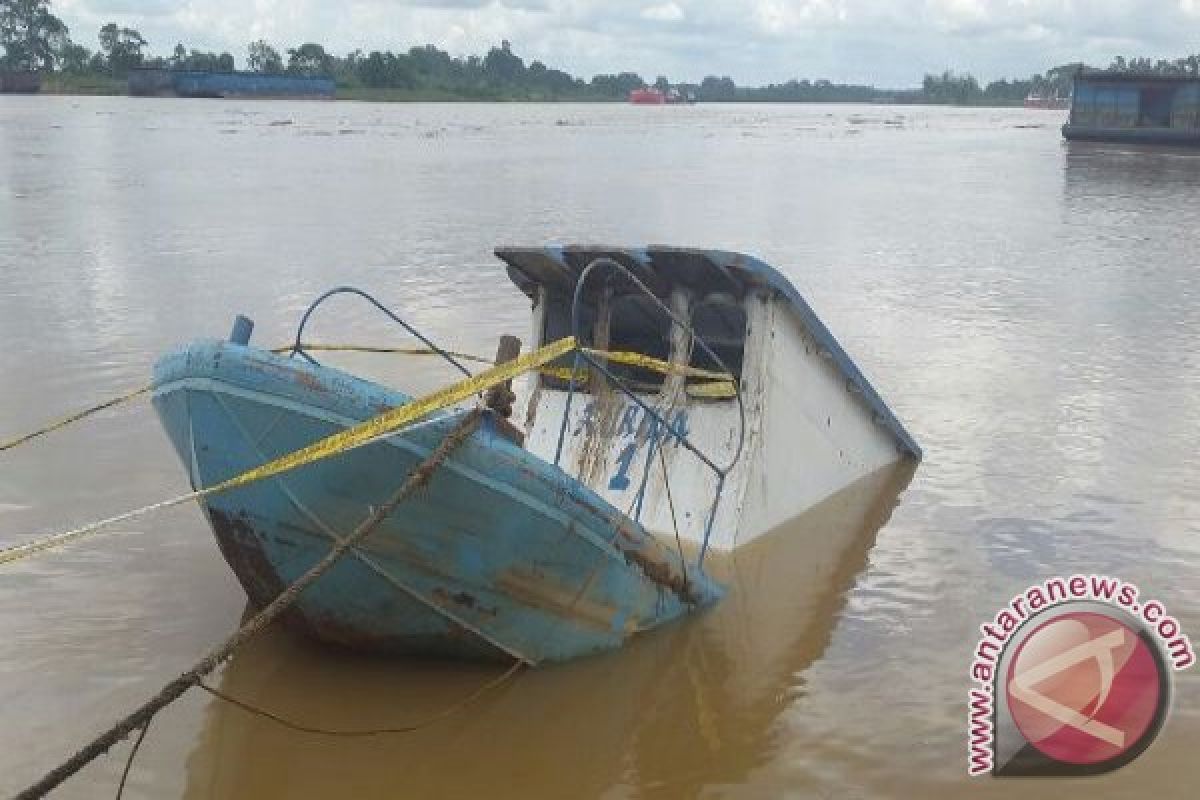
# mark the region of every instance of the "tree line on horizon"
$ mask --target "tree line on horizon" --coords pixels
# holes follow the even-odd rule
[[[401,52],[356,50],[343,56],[334,55],[316,42],[308,42],[282,52],[262,39],[247,44],[245,69],[257,73],[332,77],[339,87],[421,92],[465,99],[596,100],[625,99],[631,90],[653,86],[665,91],[671,87],[702,102],[882,102],[969,105],[1018,105],[1029,93],[1065,97],[1078,64],[1063,65],[1023,80],[996,80],[982,86],[971,73],[925,74],[921,87],[912,89],[882,89],[867,85],[840,84],[825,80],[796,80],[756,87],[737,86],[729,76],[708,76],[698,83],[672,83],[663,75],[650,83],[634,72],[594,75],[589,82],[536,60],[526,64],[506,40],[482,56],[455,57],[431,44]],[[52,71],[71,76],[103,76],[121,80],[132,69],[146,67],[180,70],[232,71],[237,67],[233,54],[188,49],[178,42],[169,56],[149,55],[149,43],[139,31],[110,22],[99,28],[95,52],[71,39],[66,25],[50,11],[50,0],[0,0],[0,69]],[[1118,57],[1107,67],[1112,71],[1200,76],[1200,54],[1174,60]]]

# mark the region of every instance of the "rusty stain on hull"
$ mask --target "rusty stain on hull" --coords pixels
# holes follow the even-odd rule
[[[577,624],[583,624],[598,630],[606,631],[612,629],[612,621],[619,614],[616,607],[584,599],[578,590],[565,587],[557,588],[547,583],[542,577],[532,570],[512,569],[498,576],[495,585],[515,600],[531,607],[538,608],[568,619]]]
[[[376,634],[332,614],[314,614],[299,604],[287,610],[280,618],[284,626],[296,634],[358,652],[460,657],[464,656],[499,661],[511,660],[510,656],[450,619],[443,619],[447,630],[442,634]],[[262,609],[288,586],[277,572],[263,549],[259,534],[249,522],[245,513],[231,514],[209,507],[208,514],[219,549],[245,591],[251,606]],[[490,611],[476,605],[471,597],[462,592],[452,596],[442,590],[446,600],[486,614]]]

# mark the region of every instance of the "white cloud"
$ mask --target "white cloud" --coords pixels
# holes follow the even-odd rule
[[[668,2],[658,5],[650,6],[643,9],[640,13],[641,18],[654,21],[675,22],[684,19],[685,14],[682,8],[676,2]]]
[[[763,32],[773,35],[786,35],[846,21],[850,15],[850,6],[854,4],[845,0],[759,0],[754,6],[754,17]]]
[[[729,75],[744,84],[808,77],[894,86],[918,85],[924,73],[949,69],[974,72],[981,80],[1023,76],[1078,59],[1104,65],[1116,54],[1175,58],[1200,49],[1196,36],[1199,0],[188,0],[50,0],[78,42],[95,48],[97,29],[109,20],[141,30],[155,53],[168,53],[176,42],[205,50],[226,50],[243,59],[246,42],[262,37],[282,48],[313,40],[333,51],[401,49],[429,42],[458,54],[479,53],[507,38],[519,55],[583,75],[629,69],[648,75],[666,74],[674,80],[697,80],[708,74]]]

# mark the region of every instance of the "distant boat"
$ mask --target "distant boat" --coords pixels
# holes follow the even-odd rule
[[[632,90],[629,95],[629,103],[637,105],[666,105],[695,103],[695,97],[689,93],[685,94],[674,87],[664,91],[655,87],[649,87]]]
[[[199,98],[254,97],[262,98],[333,99],[335,92],[335,84],[332,78],[249,72],[220,72],[200,70],[180,70],[157,68],[139,68],[130,71],[127,82],[128,93],[132,96],[178,97]]]
[[[12,93],[31,94],[39,92],[41,85],[41,75],[38,71],[0,71],[0,93]]]
[[[569,334],[599,350],[573,350],[544,371],[529,373],[515,388],[513,422],[495,410],[416,494],[297,600],[287,624],[321,640],[359,649],[484,659],[516,658],[535,665],[617,647],[631,637],[718,602],[725,589],[704,570],[705,550],[729,551],[758,540],[845,487],[900,462],[919,460],[921,450],[793,286],[778,272],[752,257],[727,252],[673,248],[550,247],[497,249],[516,287],[533,300],[532,328],[537,346],[562,345]],[[302,348],[289,357],[251,346],[243,324],[228,341],[198,341],[165,355],[155,367],[154,406],[195,488],[208,487],[411,401],[408,395],[316,363]],[[402,483],[468,412],[450,408],[351,451],[202,500],[221,551],[254,605],[263,606],[320,559]]]
[[[1070,140],[1091,140],[1172,145],[1200,145],[1200,77],[1121,73],[1093,70],[1079,70],[1074,79],[1074,88],[1070,116],[1062,131],[1064,137]]]
[[[642,88],[631,90],[629,97],[629,103],[637,105],[663,105],[667,104],[667,94],[659,89],[652,87]]]

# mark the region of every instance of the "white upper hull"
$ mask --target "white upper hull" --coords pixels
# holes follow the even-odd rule
[[[764,288],[744,298],[748,323],[741,381],[746,437],[739,457],[737,451],[741,418],[736,401],[700,399],[669,391],[639,397],[675,426],[682,425],[692,443],[720,467],[737,460],[724,482],[708,546],[728,552],[799,516],[834,493],[908,455],[905,448],[826,349],[778,294]],[[719,476],[670,436],[663,436],[656,423],[636,402],[616,390],[595,395],[577,391],[572,399],[560,465],[615,506],[634,515],[645,476],[640,521],[653,532],[673,538],[677,523],[680,537],[693,544],[701,544]],[[539,376],[531,375],[519,389],[515,422],[526,424],[527,448],[553,462],[568,392],[539,386]],[[543,302],[535,310],[535,334],[541,335]],[[663,468],[669,477],[669,498]]]

